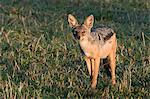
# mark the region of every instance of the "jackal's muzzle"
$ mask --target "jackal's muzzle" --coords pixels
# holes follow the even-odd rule
[[[75,29],[73,29],[72,32],[75,39],[79,40],[80,38],[79,32]]]

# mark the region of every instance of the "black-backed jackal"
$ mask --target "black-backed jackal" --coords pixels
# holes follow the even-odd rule
[[[79,40],[80,47],[85,57],[85,62],[86,60],[88,70],[90,75],[92,79],[91,86],[92,88],[96,88],[97,83],[97,79],[99,71],[100,59],[107,58],[109,59],[111,74],[112,80],[112,84],[115,84],[116,82],[115,72],[116,64],[116,58],[115,60],[116,54],[116,49],[117,45],[116,34],[111,28],[107,28],[103,27],[104,28],[98,28],[92,29],[94,21],[94,16],[92,15],[88,16],[82,25],[78,24],[78,22],[74,16],[70,14],[69,13],[68,18],[69,25],[73,30],[73,34],[76,39]]]

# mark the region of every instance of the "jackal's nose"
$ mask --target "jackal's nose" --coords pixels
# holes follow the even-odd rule
[[[77,31],[73,31],[73,35],[77,35],[78,32]]]
[[[76,38],[74,39],[80,39],[79,34],[78,36],[78,31],[73,30],[72,32],[74,37]]]
[[[80,39],[80,35],[79,37],[78,33],[74,33],[73,36],[74,34],[75,39]]]

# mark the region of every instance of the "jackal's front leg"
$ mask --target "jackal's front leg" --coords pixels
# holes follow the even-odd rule
[[[94,71],[95,63],[95,59],[91,59],[91,70],[92,68],[91,72],[92,74],[91,75],[91,79],[94,75]]]
[[[94,64],[95,62],[94,70],[93,74],[94,73],[92,76],[92,84],[91,86],[94,90],[96,87],[97,83],[97,79],[99,71],[100,59],[101,58],[96,58]]]
[[[87,65],[88,71],[91,77],[91,71],[92,73],[91,68],[91,63],[90,58],[89,58],[85,56],[85,60]]]

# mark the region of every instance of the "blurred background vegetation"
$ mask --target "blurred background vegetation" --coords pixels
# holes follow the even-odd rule
[[[0,81],[0,98],[38,98],[84,98],[88,97],[99,98],[146,98],[150,97],[150,0],[1,0],[0,3],[0,74],[1,72]],[[117,67],[116,72],[117,78],[117,82],[116,86],[111,86],[111,79],[106,74],[106,72],[101,65],[97,88],[97,93],[92,93],[88,90],[90,86],[90,78],[88,74],[85,62],[80,53],[77,42],[73,38],[67,23],[67,14],[74,14],[81,24],[87,15],[93,14],[95,18],[94,26],[104,25],[112,28],[116,32],[118,40],[117,59]]]

